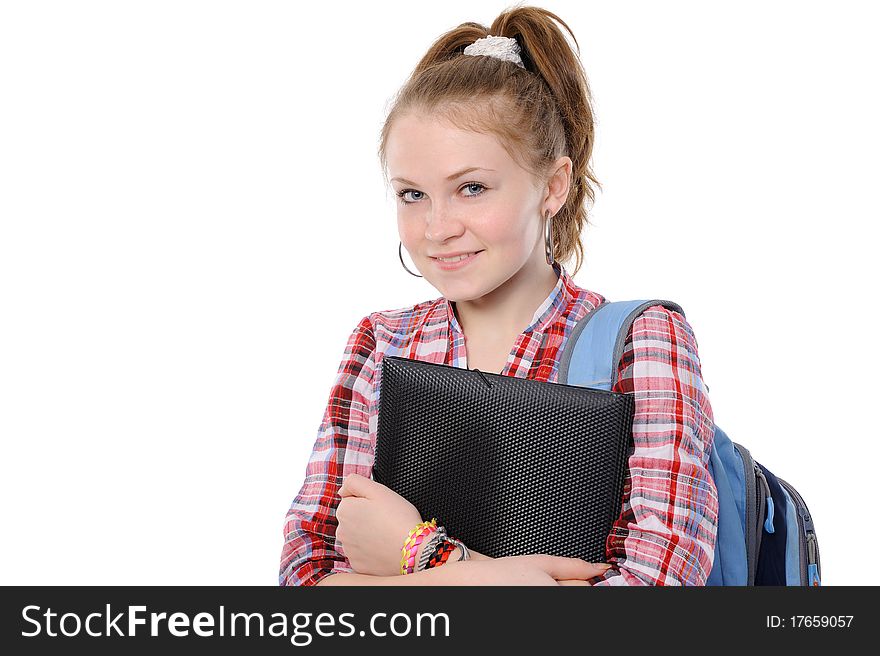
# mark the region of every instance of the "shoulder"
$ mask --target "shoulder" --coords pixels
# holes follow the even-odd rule
[[[418,352],[433,349],[438,341],[446,338],[447,306],[444,297],[397,308],[372,312],[364,316],[352,332],[351,341],[360,341],[376,352],[376,358],[380,359],[385,352],[399,353],[410,350],[410,345]]]
[[[683,313],[659,304],[655,304],[644,309],[640,314],[635,317],[627,337],[627,341],[637,341],[662,342],[666,344],[674,343],[694,351],[697,351],[697,341],[692,327],[685,317]]]
[[[388,337],[405,335],[446,321],[446,306],[444,297],[422,302],[413,305],[373,312],[365,317],[373,325],[374,334]]]
[[[445,319],[446,307],[442,298],[396,309],[372,312],[362,317],[349,335],[342,360],[337,373],[347,381],[344,386],[361,384],[357,380],[371,380],[380,362],[386,354],[395,354],[412,351],[415,358],[424,353],[437,351],[446,333],[427,329],[439,321],[438,316]]]
[[[622,381],[628,391],[635,389],[647,389],[665,380],[677,379],[686,383],[692,394],[704,394],[707,390],[702,381],[701,361],[696,338],[693,330],[683,313],[658,304],[645,308],[633,321],[624,344],[618,366],[618,379]],[[641,382],[634,385],[625,381],[638,377]]]

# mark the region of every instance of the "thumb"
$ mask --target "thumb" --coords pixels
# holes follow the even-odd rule
[[[603,574],[610,566],[606,564],[590,563],[578,558],[571,558],[545,555],[542,559],[542,564],[546,572],[558,580],[567,579],[588,579]]]
[[[340,497],[354,496],[359,497],[366,497],[370,496],[371,480],[359,474],[353,473],[344,478],[343,483],[339,490]]]

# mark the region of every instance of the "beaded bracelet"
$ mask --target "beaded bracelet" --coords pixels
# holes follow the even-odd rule
[[[415,528],[411,530],[402,548],[401,565],[401,569],[400,573],[404,575],[413,573],[415,566],[415,556],[419,546],[426,535],[436,530],[436,517],[429,522],[421,522]]]

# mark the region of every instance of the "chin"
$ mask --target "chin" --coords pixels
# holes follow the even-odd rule
[[[472,300],[478,298],[482,295],[479,291],[475,289],[475,284],[464,281],[460,283],[451,283],[447,281],[428,280],[441,294],[446,299],[453,302],[466,301]]]
[[[434,285],[442,294],[448,300],[454,302],[466,302],[480,299],[495,289],[489,280],[481,278],[479,279],[463,280],[457,284],[453,283],[451,284],[447,281],[443,284]]]

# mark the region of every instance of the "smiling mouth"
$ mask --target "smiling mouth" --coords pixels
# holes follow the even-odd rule
[[[441,258],[439,257],[433,258],[441,262],[450,263],[454,263],[468,258],[482,251],[476,251],[469,253],[463,254],[455,257],[449,258]]]
[[[469,266],[472,262],[476,261],[479,255],[485,251],[482,250],[470,253],[464,255],[446,259],[442,259],[437,257],[432,257],[436,267],[443,271],[451,272],[460,270]]]

